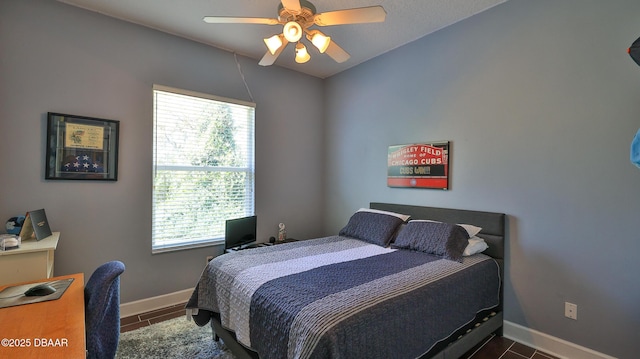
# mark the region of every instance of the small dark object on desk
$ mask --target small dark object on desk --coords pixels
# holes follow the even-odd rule
[[[291,238],[287,238],[283,240],[278,242],[279,243],[286,243],[297,242],[298,240],[299,239]]]
[[[48,284],[39,284],[28,289],[24,294],[26,296],[43,296],[52,294],[56,292],[55,288]]]

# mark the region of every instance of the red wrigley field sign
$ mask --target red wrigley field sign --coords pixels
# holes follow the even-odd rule
[[[445,142],[399,145],[389,146],[388,153],[388,174],[387,183],[389,187],[404,187],[423,188],[448,189],[448,177],[449,141]]]

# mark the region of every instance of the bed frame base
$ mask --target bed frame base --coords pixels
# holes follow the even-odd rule
[[[472,330],[462,336],[442,350],[434,355],[430,356],[426,355],[419,358],[421,359],[457,359],[461,357],[485,339],[492,335],[502,336],[503,322],[503,312],[498,312],[495,316],[490,317]],[[211,324],[213,331],[213,337],[215,341],[222,339],[226,347],[235,355],[237,359],[259,359],[258,354],[238,343],[235,337],[235,334],[223,328],[218,318],[211,316]]]
[[[462,356],[484,340],[493,334],[496,335],[502,336],[503,320],[503,313],[499,312],[494,316],[490,318],[485,322],[468,333],[467,333],[438,353],[432,356],[424,356],[420,359],[457,359],[462,357]]]
[[[218,317],[212,316],[210,320],[213,331],[213,338],[217,343],[220,338],[223,341],[225,346],[232,352],[237,359],[258,359],[259,357],[257,353],[244,347],[244,346],[237,342],[236,338],[234,333],[227,330],[223,328]]]

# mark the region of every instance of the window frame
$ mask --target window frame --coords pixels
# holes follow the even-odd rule
[[[152,172],[152,232],[151,245],[153,254],[224,244],[224,234],[211,238],[193,240],[186,240],[182,243],[156,243],[156,176],[158,171],[170,171],[194,173],[199,172],[216,172],[237,173],[244,172],[251,176],[251,180],[245,181],[245,193],[250,195],[243,198],[250,198],[249,206],[245,200],[244,212],[245,216],[255,215],[255,107],[255,103],[187,90],[154,84],[152,93],[153,101],[153,149]],[[240,106],[251,108],[250,129],[246,134],[251,137],[246,143],[245,151],[248,158],[247,166],[236,167],[220,166],[174,165],[158,164],[157,137],[157,105],[156,91],[214,101],[233,106]]]

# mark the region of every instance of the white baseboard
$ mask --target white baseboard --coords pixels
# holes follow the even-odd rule
[[[120,317],[123,318],[159,309],[186,302],[189,299],[194,288],[190,288],[176,292],[158,296],[126,303],[121,303],[120,308]]]
[[[504,323],[504,337],[561,358],[566,359],[616,359],[616,358],[567,341],[505,320]]]

